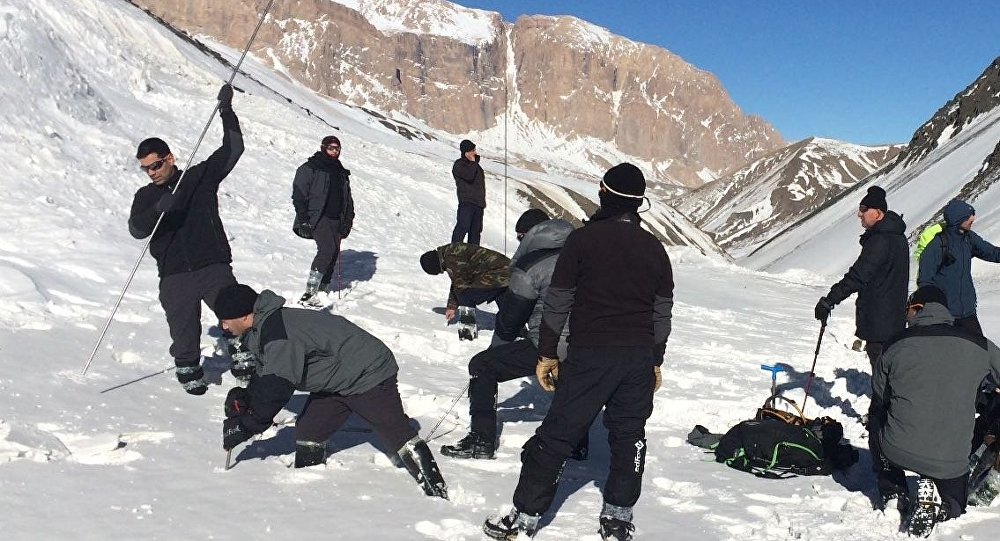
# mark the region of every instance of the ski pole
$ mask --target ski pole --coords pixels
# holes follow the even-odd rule
[[[153,377],[157,375],[165,373],[172,370],[176,369],[176,366],[171,366],[169,367],[151,374],[145,375],[127,382],[108,388],[99,392],[101,394],[126,386],[139,381]]]
[[[455,398],[446,412],[442,416],[434,427],[430,431],[424,439],[424,441],[431,441],[431,438],[445,419],[453,410],[457,403],[470,387],[472,381],[470,381]]]
[[[802,410],[804,415],[806,403],[808,399],[810,387],[814,377],[814,373],[822,341],[826,326],[826,322],[822,321],[816,346],[815,353],[805,389],[805,396],[803,401]]]
[[[123,286],[120,294],[112,309],[105,325],[80,375],[85,375],[106,335],[117,311],[120,306],[129,287],[146,253],[165,214],[161,212],[135,263]],[[219,109],[220,104],[216,103],[209,118],[191,152],[184,169],[172,192],[176,193],[190,167],[195,155]],[[255,39],[274,0],[269,0],[238,62],[234,67],[226,85],[231,85],[243,62],[251,45]]]
[[[338,243],[337,261],[338,273],[338,291],[337,289],[338,296],[338,300],[342,299],[341,298],[342,282],[342,261],[341,256],[343,239],[341,239],[340,243]]]

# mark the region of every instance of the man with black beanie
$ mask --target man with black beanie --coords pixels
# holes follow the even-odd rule
[[[233,87],[226,83],[218,93],[218,108],[223,130],[222,144],[204,161],[192,166],[185,173],[176,166],[175,158],[166,142],[159,138],[149,138],[139,144],[136,154],[140,169],[151,181],[135,193],[128,222],[129,233],[137,240],[152,236],[148,251],[156,259],[159,275],[159,299],[165,314],[172,342],[169,351],[176,365],[176,377],[187,393],[201,396],[208,390],[200,361],[201,309],[202,300],[213,309],[219,290],[236,282],[232,272],[232,254],[219,212],[218,188],[233,169],[245,149],[238,119],[232,108]]]
[[[320,149],[298,168],[293,181],[292,200],[296,214],[292,232],[303,238],[315,240],[317,251],[310,268],[306,290],[298,302],[310,304],[316,304],[316,295],[320,290],[328,291],[339,254],[341,241],[350,234],[355,214],[350,182],[350,171],[343,166],[340,160],[342,149],[341,142],[336,136],[328,135],[322,139]]]
[[[229,450],[270,427],[274,418],[297,390],[311,393],[295,424],[295,467],[305,467],[322,464],[326,457],[326,441],[355,413],[367,421],[390,450],[394,450],[427,495],[447,498],[447,487],[427,444],[420,438],[403,409],[397,383],[398,366],[393,354],[382,341],[344,318],[328,312],[284,307],[285,299],[266,289],[259,294],[247,285],[235,284],[221,290],[214,308],[224,329],[240,339],[257,360],[254,374],[246,388],[236,387],[229,391],[224,405],[223,448]]]
[[[457,221],[451,239],[452,243],[463,242],[467,235],[467,244],[479,245],[483,226],[484,210],[486,206],[485,195],[486,191],[484,169],[479,165],[480,157],[476,151],[476,145],[468,140],[462,140],[459,147],[461,155],[453,164],[453,176],[456,186],[458,200]]]
[[[900,215],[888,209],[885,190],[877,186],[870,186],[861,201],[857,215],[865,231],[860,238],[862,250],[855,262],[841,280],[832,286],[826,296],[820,298],[815,308],[815,317],[825,326],[830,313],[835,306],[854,293],[858,293],[856,304],[856,337],[866,341],[865,349],[872,367],[882,351],[884,343],[906,326],[902,308],[906,303],[909,274],[908,244],[904,234],[906,226]]]
[[[571,232],[560,254],[545,299],[539,337],[536,374],[543,389],[556,392],[549,411],[533,437],[523,446],[521,475],[513,498],[514,507],[507,515],[490,517],[484,525],[484,533],[496,539],[510,539],[522,533],[530,537],[536,532],[540,517],[552,504],[564,462],[602,408],[611,451],[610,470],[604,489],[604,504],[600,514],[600,533],[603,539],[632,539],[632,510],[639,497],[646,450],[645,424],[652,412],[653,394],[661,382],[660,371],[670,330],[674,286],[670,261],[660,241],[641,228],[638,210],[643,203],[646,184],[641,170],[625,162],[609,169],[602,179],[599,195],[601,206],[584,227]],[[569,345],[565,362],[559,362],[558,341],[569,319]]]

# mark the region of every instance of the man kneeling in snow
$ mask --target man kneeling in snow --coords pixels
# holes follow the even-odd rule
[[[889,500],[898,498],[902,508],[907,499],[903,468],[920,474],[908,528],[911,535],[928,536],[936,522],[958,517],[965,512],[971,447],[976,410],[977,389],[987,375],[1000,376],[1000,350],[988,340],[955,326],[944,291],[929,284],[916,290],[908,300],[906,316],[909,327],[889,341],[873,367],[870,445],[878,481],[880,504],[884,507]]]
[[[224,329],[236,336],[258,359],[256,371],[247,388],[232,388],[226,397],[223,447],[229,450],[270,427],[274,417],[297,390],[309,392],[309,398],[295,425],[296,450],[295,467],[306,467],[325,462],[327,440],[344,424],[353,411],[366,420],[390,449],[396,449],[402,462],[428,495],[447,498],[447,488],[432,454],[425,442],[419,438],[403,410],[397,386],[398,366],[392,352],[380,340],[344,318],[327,312],[283,307],[286,300],[268,289],[258,293],[247,285],[235,284],[220,290],[214,309]]]

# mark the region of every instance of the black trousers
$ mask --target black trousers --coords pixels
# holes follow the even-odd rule
[[[484,209],[473,204],[461,202],[458,204],[456,225],[452,234],[451,242],[462,242],[466,235],[468,236],[467,244],[480,245],[480,241],[483,225]]]
[[[495,302],[499,308],[507,289],[505,286],[498,288],[470,288],[457,291],[455,295],[457,299],[459,306],[473,307],[490,302]]]
[[[321,289],[327,289],[332,279],[340,250],[341,237],[339,233],[340,221],[323,215],[317,223],[313,233],[317,248],[317,252],[312,262],[311,270],[317,270],[322,273],[321,284]]]
[[[888,460],[881,451],[882,427],[883,416],[870,426],[869,441],[870,450],[872,455],[872,467],[877,477],[877,486],[880,494],[906,493],[904,466],[898,465]],[[948,506],[949,514],[948,518],[956,518],[965,513],[968,490],[969,472],[959,477],[950,479],[941,479],[928,477],[934,482],[942,502]],[[915,472],[922,476],[921,472]]]
[[[392,376],[375,387],[363,393],[345,396],[326,393],[311,393],[302,412],[296,421],[295,430],[296,441],[324,443],[345,423],[352,413],[355,413],[371,425],[375,432],[391,451],[398,451],[408,441],[417,436],[417,432],[410,424],[410,419],[404,412],[398,390],[397,377]]]
[[[972,315],[962,318],[955,319],[954,325],[978,336],[984,336],[981,325],[978,319],[978,315],[974,313]]]
[[[522,469],[513,500],[515,508],[532,515],[541,515],[549,508],[555,496],[560,474],[566,459],[602,408],[611,455],[609,473],[604,488],[604,502],[621,507],[633,507],[639,498],[646,451],[645,424],[652,412],[654,380],[652,348],[646,347],[570,347],[566,361],[561,363],[553,402],[547,415],[533,437],[525,445],[522,454]]]
[[[497,441],[497,404],[498,384],[504,382],[525,377],[534,376],[538,360],[537,347],[529,339],[520,339],[513,342],[491,347],[475,355],[469,362],[470,383],[469,392],[471,424],[471,431],[489,441]],[[589,447],[589,436],[586,430],[576,445],[576,450],[582,451]]]
[[[159,287],[159,299],[165,314],[172,342],[169,351],[177,366],[197,366],[200,360],[201,312],[202,300],[214,311],[216,296],[221,289],[236,282],[229,264],[220,263],[210,265],[194,271],[168,275],[160,278]]]
[[[874,374],[874,367],[876,362],[883,352],[884,346],[884,342],[867,342],[866,340],[865,350],[872,368],[871,374]]]

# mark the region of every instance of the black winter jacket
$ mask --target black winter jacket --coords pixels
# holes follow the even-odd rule
[[[599,347],[606,346],[628,346],[650,347],[656,356],[656,364],[660,365],[670,331],[674,283],[669,258],[661,243],[651,234],[641,228],[639,216],[632,212],[605,215],[599,211],[584,227],[574,230],[569,236],[558,258],[546,296],[540,331],[538,349],[541,356],[556,358],[560,333],[569,319],[569,346]]]
[[[293,181],[292,200],[297,216],[308,216],[310,222],[314,227],[325,213],[325,208],[328,202],[330,187],[338,185],[342,187],[341,199],[342,203],[338,219],[340,223],[338,234],[342,237],[347,237],[352,229],[355,212],[350,183],[350,171],[342,166],[341,161],[329,158],[318,151],[298,168]],[[333,175],[339,175],[341,182],[335,182]]]
[[[456,185],[457,191],[457,195],[459,203],[467,203],[472,204],[481,208],[486,208],[485,194],[485,178],[484,171],[478,162],[478,155],[475,162],[467,160],[463,157],[455,161],[453,167],[453,175]]]
[[[177,203],[173,210],[165,214],[150,244],[150,252],[157,262],[159,275],[164,276],[196,270],[212,264],[232,262],[231,248],[219,214],[218,201],[218,189],[221,182],[233,169],[244,150],[242,135],[237,117],[232,110],[220,110],[224,133],[222,144],[207,160],[191,167],[184,176],[176,193]],[[182,171],[178,169],[170,180],[163,185],[147,184],[135,193],[128,222],[130,234],[137,239],[147,238],[152,232],[160,213],[155,210],[155,206],[162,196],[172,191],[181,177]]]
[[[889,210],[883,219],[860,236],[861,254],[841,280],[832,286],[826,298],[835,306],[853,293],[858,292],[856,304],[856,337],[873,342],[884,342],[905,328],[905,311],[909,273],[909,262],[908,245],[904,234],[906,226],[901,216]]]

